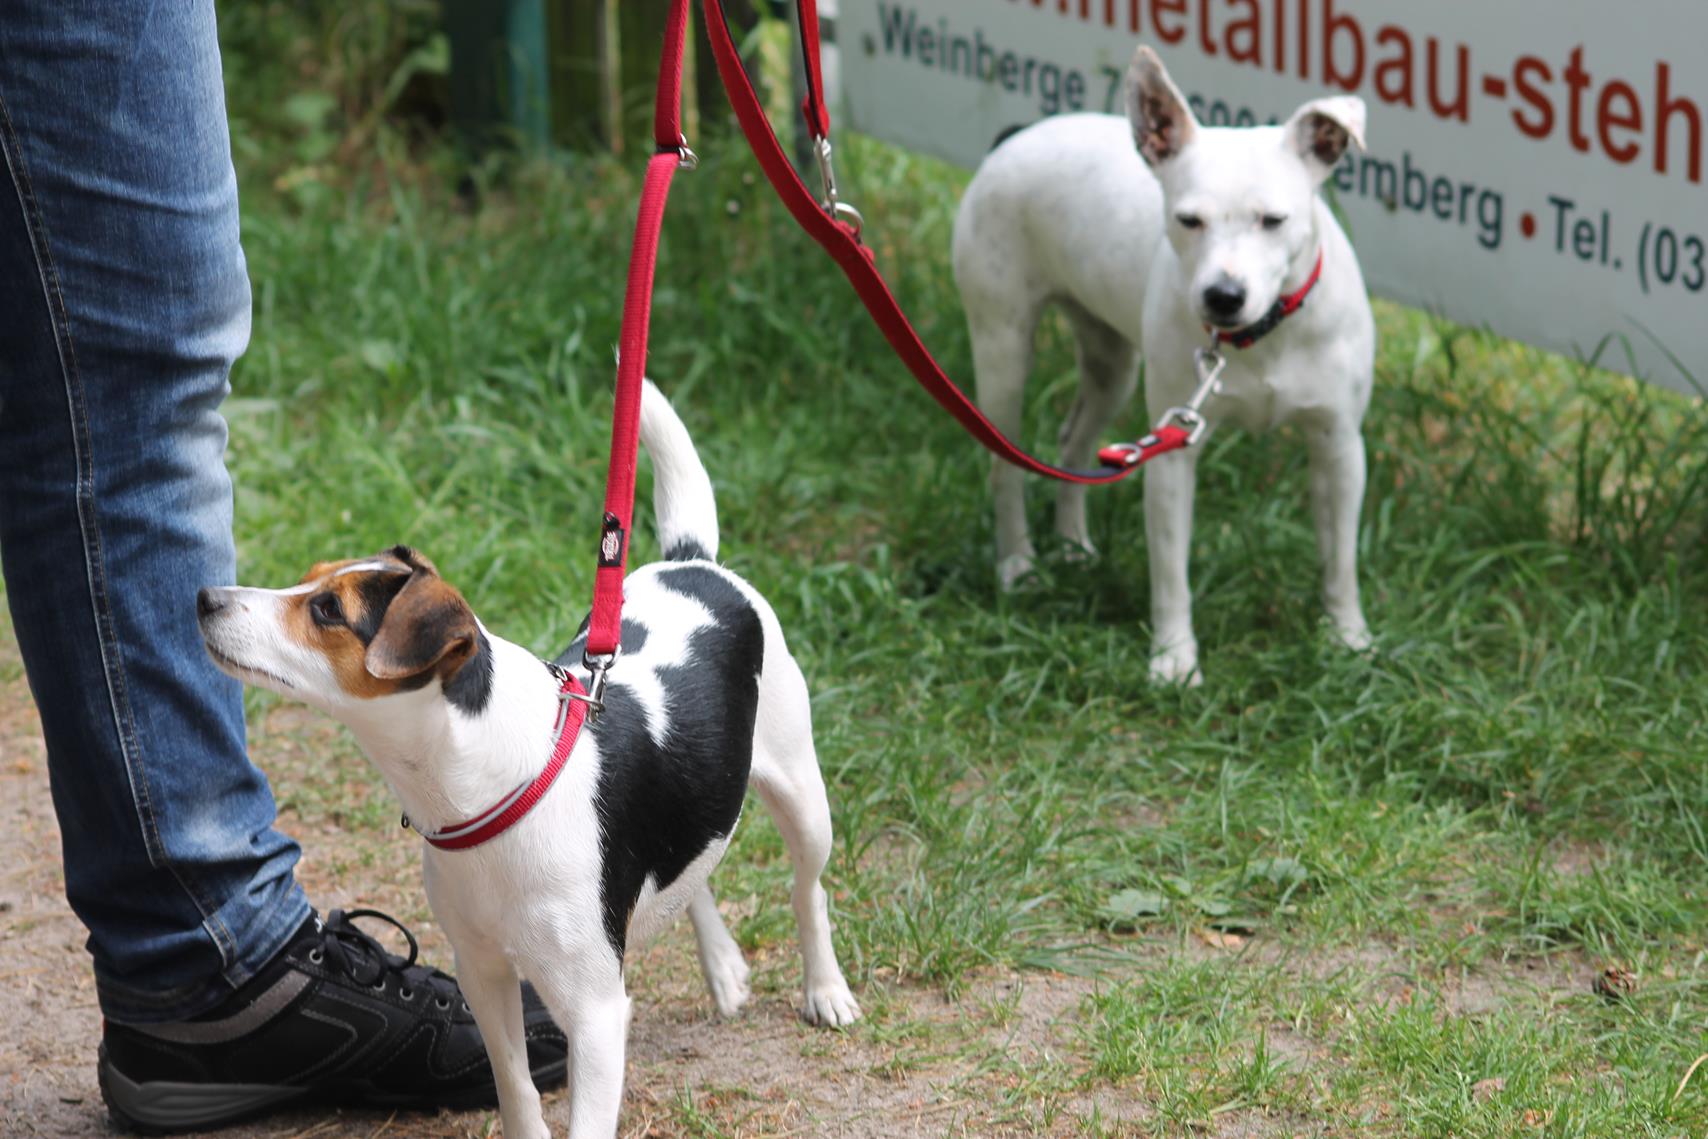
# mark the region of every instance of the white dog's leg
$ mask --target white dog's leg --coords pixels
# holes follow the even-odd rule
[[[1089,468],[1103,432],[1131,396],[1137,381],[1138,352],[1133,344],[1119,332],[1076,304],[1067,304],[1066,308],[1075,333],[1081,382],[1075,402],[1064,421],[1059,438],[1062,465],[1071,468]],[[1096,552],[1089,533],[1086,517],[1087,486],[1064,482],[1057,486],[1056,529],[1063,540],[1091,555]]]
[[[1024,388],[1031,368],[1037,311],[1017,316],[1006,313],[992,320],[969,315],[977,395],[980,409],[1001,432],[1016,441],[1022,425]],[[991,481],[994,500],[997,566],[1000,587],[1011,590],[1034,566],[1035,554],[1027,523],[1024,496],[1024,472],[999,458],[992,458]]]
[[[689,914],[696,936],[699,957],[706,982],[719,1014],[727,1017],[732,1016],[746,1004],[750,996],[749,979],[750,971],[739,946],[730,934],[718,910],[716,900],[708,887],[702,887],[689,904]]]
[[[505,1139],[548,1139],[549,1131],[542,1116],[540,1098],[530,1075],[526,1048],[520,982],[508,958],[496,949],[466,949],[459,946],[455,950],[456,969],[462,992],[473,1013],[494,1073]]]
[[[1366,456],[1362,437],[1354,427],[1322,432],[1308,432],[1312,507],[1323,570],[1323,600],[1338,639],[1347,647],[1359,652],[1371,646],[1371,636],[1360,605],[1356,563],[1359,518],[1366,480]]]
[[[617,1133],[625,1071],[625,1052],[630,1006],[623,984],[621,962],[607,945],[585,949],[565,948],[539,976],[529,976],[569,1039],[570,1103],[569,1139],[611,1139]]]
[[[811,735],[810,705],[805,681],[791,656],[777,660],[766,654],[751,781],[777,825],[791,857],[794,874],[792,897],[804,967],[803,1019],[818,1025],[837,1026],[851,1024],[861,1012],[846,982],[835,955],[825,893],[820,880],[833,846],[831,815]]]
[[[810,779],[799,773],[772,783],[756,784],[789,849],[795,875],[791,898],[798,928],[804,971],[802,1015],[809,1023],[828,1026],[848,1025],[860,1017],[860,1009],[846,982],[835,955],[825,893],[820,880],[832,846],[830,811],[815,761],[803,766],[812,773]]]
[[[1193,631],[1188,573],[1198,447],[1167,454],[1151,461],[1144,470],[1145,517],[1151,581],[1153,643],[1150,676],[1155,683],[1198,685],[1203,680],[1198,667],[1198,647]]]

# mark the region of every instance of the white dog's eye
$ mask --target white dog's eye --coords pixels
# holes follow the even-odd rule
[[[346,624],[340,601],[335,593],[323,592],[310,599],[309,606],[311,615],[315,622],[324,627],[334,627]]]
[[[1183,228],[1190,230],[1196,230],[1202,228],[1203,222],[1201,218],[1196,215],[1186,214],[1179,214],[1176,220]]]
[[[1264,230],[1275,230],[1281,227],[1286,222],[1287,218],[1285,215],[1273,214],[1266,214],[1261,217],[1261,223]]]

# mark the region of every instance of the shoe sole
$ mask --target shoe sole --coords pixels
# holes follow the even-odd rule
[[[99,1054],[98,1079],[101,1094],[115,1122],[127,1130],[146,1134],[203,1129],[230,1123],[307,1096],[308,1088],[246,1084],[215,1084],[154,1081],[139,1084],[121,1074],[108,1062],[104,1047]]]
[[[109,1063],[104,1045],[99,1049],[98,1082],[102,1097],[116,1125],[141,1135],[201,1130],[227,1125],[300,1101],[322,1099],[324,1090],[311,1087],[245,1084],[219,1084],[154,1081],[138,1083],[127,1078]],[[495,1102],[491,1090],[484,1090],[431,1098],[372,1094],[335,1097],[338,1102],[356,1106],[421,1110],[490,1108]],[[532,1074],[536,1087],[542,1090],[563,1085],[567,1074],[567,1058],[533,1069]]]

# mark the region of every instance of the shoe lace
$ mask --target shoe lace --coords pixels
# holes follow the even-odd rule
[[[390,915],[373,909],[334,910],[327,914],[317,934],[321,958],[361,984],[380,988],[388,975],[398,976],[400,992],[422,991],[432,994],[441,1006],[463,998],[454,979],[442,971],[418,962],[419,944],[410,930]],[[356,918],[374,918],[389,924],[405,938],[409,950],[407,958],[389,952],[377,939],[354,924]]]

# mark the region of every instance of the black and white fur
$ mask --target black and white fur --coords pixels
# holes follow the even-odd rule
[[[531,980],[570,1039],[571,1137],[613,1136],[620,1108],[629,1004],[622,975],[625,951],[653,936],[685,909],[693,924],[706,981],[720,1014],[732,1014],[749,999],[748,967],[721,918],[706,879],[725,851],[751,785],[777,822],[795,867],[793,899],[805,969],[803,1016],[814,1024],[847,1025],[860,1015],[835,956],[821,875],[831,850],[831,818],[813,744],[808,690],[771,607],[746,581],[715,563],[719,540],[712,488],[685,429],[659,391],[646,384],[640,434],[654,464],[657,523],[666,560],[637,570],[626,579],[623,651],[610,672],[604,715],[584,727],[560,779],[526,817],[488,844],[460,852],[423,847],[425,887],[433,909],[454,946],[458,976],[494,1063],[505,1136],[531,1139],[548,1134],[526,1062],[518,978]],[[558,707],[558,683],[541,659],[456,612],[467,607],[420,556],[402,547],[375,558],[318,568],[291,590],[204,590],[201,623],[211,653],[232,675],[317,705],[348,725],[397,794],[414,825],[426,833],[477,814],[545,766]],[[343,627],[321,623],[334,607],[326,595],[342,598]],[[581,639],[560,659],[579,671]],[[404,606],[397,599],[413,589],[422,600]]]

